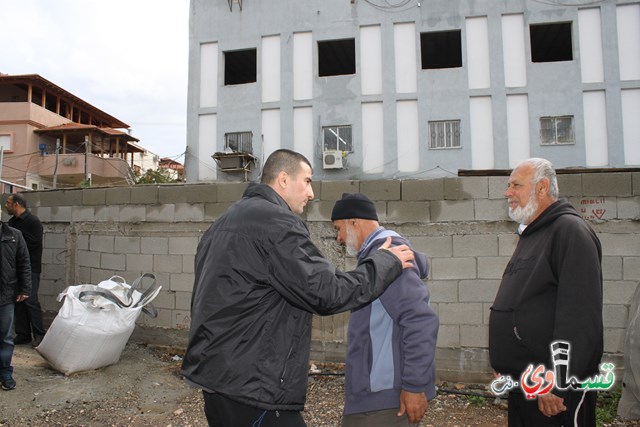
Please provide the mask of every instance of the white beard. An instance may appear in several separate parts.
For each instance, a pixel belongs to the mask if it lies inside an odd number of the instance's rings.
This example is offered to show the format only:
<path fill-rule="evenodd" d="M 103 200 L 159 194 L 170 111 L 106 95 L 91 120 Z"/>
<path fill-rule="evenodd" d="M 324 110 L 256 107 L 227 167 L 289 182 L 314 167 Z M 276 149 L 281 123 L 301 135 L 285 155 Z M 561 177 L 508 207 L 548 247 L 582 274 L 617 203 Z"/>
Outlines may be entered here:
<path fill-rule="evenodd" d="M 360 248 L 356 248 L 357 244 L 357 238 L 351 229 L 347 229 L 346 235 L 346 239 L 345 244 L 347 255 L 353 257 L 357 256 L 357 254 Z"/>
<path fill-rule="evenodd" d="M 515 208 L 509 210 L 509 216 L 512 220 L 521 224 L 528 224 L 532 221 L 533 215 L 538 211 L 538 203 L 535 197 L 535 186 L 530 195 L 529 202 L 523 207 L 519 206 Z"/>

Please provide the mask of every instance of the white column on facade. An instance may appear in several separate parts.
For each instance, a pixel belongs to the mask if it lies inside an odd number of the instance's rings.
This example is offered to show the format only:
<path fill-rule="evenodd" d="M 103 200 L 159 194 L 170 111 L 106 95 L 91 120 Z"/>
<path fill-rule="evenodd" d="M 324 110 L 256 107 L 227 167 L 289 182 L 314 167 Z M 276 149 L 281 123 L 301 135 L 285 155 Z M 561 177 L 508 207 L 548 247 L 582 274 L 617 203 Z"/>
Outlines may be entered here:
<path fill-rule="evenodd" d="M 199 95 L 200 101 L 200 108 L 213 107 L 217 106 L 218 71 L 218 43 L 205 43 L 200 45 L 200 91 Z"/>
<path fill-rule="evenodd" d="M 623 132 L 625 165 L 632 166 L 640 166 L 640 89 L 626 89 L 621 91 Z"/>
<path fill-rule="evenodd" d="M 314 165 L 314 157 L 313 126 L 313 122 L 312 107 L 297 107 L 293 109 L 293 134 L 294 150 L 302 154 Z"/>
<path fill-rule="evenodd" d="M 509 166 L 513 168 L 522 161 L 530 157 L 530 133 L 528 103 L 528 97 L 525 93 L 521 95 L 508 95 L 506 104 L 507 108 L 507 130 L 508 134 Z"/>
<path fill-rule="evenodd" d="M 373 95 L 382 94 L 382 70 L 381 29 L 379 25 L 374 26 L 364 26 L 360 28 L 360 67 L 361 89 L 362 95 Z"/>
<path fill-rule="evenodd" d="M 280 85 L 281 73 L 280 60 L 281 50 L 280 46 L 281 38 L 277 36 L 268 36 L 262 38 L 261 60 L 261 74 L 260 79 L 262 90 L 262 103 L 280 101 Z"/>
<path fill-rule="evenodd" d="M 470 122 L 472 165 L 472 169 L 494 169 L 493 123 L 492 125 L 492 101 L 490 96 L 483 96 L 481 97 L 474 97 L 470 98 Z"/>
<path fill-rule="evenodd" d="M 465 19 L 468 81 L 470 89 L 482 89 L 490 87 L 490 62 L 489 51 L 488 22 L 487 17 L 474 17 Z"/>
<path fill-rule="evenodd" d="M 505 82 L 505 87 L 524 87 L 527 85 L 526 64 L 525 35 L 525 28 L 523 14 L 514 14 L 512 15 L 506 15 L 502 16 L 502 29 L 503 59 Z"/>
<path fill-rule="evenodd" d="M 394 25 L 394 45 L 395 67 L 395 80 L 397 93 L 415 93 L 417 90 L 417 71 L 416 32 L 414 23 L 403 23 Z"/>
<path fill-rule="evenodd" d="M 618 36 L 618 46 L 620 73 L 620 80 L 640 80 L 640 4 L 630 4 L 628 5 L 621 5 L 616 7 Z"/>
<path fill-rule="evenodd" d="M 585 136 L 585 154 L 587 167 L 594 167 L 607 166 L 609 162 L 608 153 L 608 144 L 606 114 L 606 100 L 605 91 L 589 91 L 583 93 L 584 122 Z"/>
<path fill-rule="evenodd" d="M 579 9 L 578 14 L 579 44 L 580 50 L 580 57 L 582 80 L 583 83 L 595 83 L 604 81 L 604 67 L 602 37 L 601 16 L 599 7 L 589 9 Z"/>
<path fill-rule="evenodd" d="M 263 158 L 263 165 L 269 155 L 281 147 L 280 122 L 280 109 L 268 109 L 262 111 L 261 125 L 263 144 L 262 152 Z"/>
<path fill-rule="evenodd" d="M 384 149 L 383 106 L 382 102 L 362 103 L 362 124 L 363 134 L 362 155 L 363 159 L 362 168 L 364 174 L 384 173 Z"/>
<path fill-rule="evenodd" d="M 312 99 L 313 95 L 313 40 L 311 31 L 293 34 L 293 94 L 294 100 L 303 100 Z"/>
<path fill-rule="evenodd" d="M 216 176 L 217 165 L 215 161 L 211 156 L 217 151 L 216 137 L 217 133 L 217 117 L 214 113 L 207 115 L 200 115 L 198 119 L 198 151 L 197 155 L 198 175 L 197 179 L 200 181 L 215 180 Z"/>
<path fill-rule="evenodd" d="M 397 164 L 399 172 L 417 172 L 420 164 L 420 150 L 418 124 L 418 106 L 417 101 L 411 100 L 399 101 L 396 103 L 397 125 Z"/>

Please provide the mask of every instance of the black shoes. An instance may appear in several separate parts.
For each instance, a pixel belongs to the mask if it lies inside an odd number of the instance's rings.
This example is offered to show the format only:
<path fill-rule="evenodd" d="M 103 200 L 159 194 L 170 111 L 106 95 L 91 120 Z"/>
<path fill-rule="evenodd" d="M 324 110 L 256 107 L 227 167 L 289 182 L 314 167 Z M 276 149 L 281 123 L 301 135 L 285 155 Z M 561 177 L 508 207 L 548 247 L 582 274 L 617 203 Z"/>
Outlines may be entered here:
<path fill-rule="evenodd" d="M 16 388 L 16 382 L 12 378 L 8 378 L 10 379 L 4 380 L 1 382 L 1 386 L 3 390 L 12 390 Z"/>
<path fill-rule="evenodd" d="M 44 337 L 45 336 L 35 336 L 35 337 L 32 343 L 32 347 L 35 348 L 39 346 L 42 341 Z"/>
<path fill-rule="evenodd" d="M 14 345 L 31 344 L 32 340 L 30 336 L 16 335 L 14 338 Z"/>

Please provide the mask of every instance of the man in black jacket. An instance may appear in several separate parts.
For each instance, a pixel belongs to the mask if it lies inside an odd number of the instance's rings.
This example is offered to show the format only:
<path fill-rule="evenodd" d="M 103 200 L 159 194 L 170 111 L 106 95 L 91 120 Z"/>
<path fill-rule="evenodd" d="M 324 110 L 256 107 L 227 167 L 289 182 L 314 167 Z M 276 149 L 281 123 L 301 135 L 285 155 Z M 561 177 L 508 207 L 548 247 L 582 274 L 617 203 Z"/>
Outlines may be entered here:
<path fill-rule="evenodd" d="M 491 364 L 496 373 L 507 375 L 520 383 L 520 387 L 509 392 L 509 427 L 575 426 L 595 426 L 596 392 L 565 387 L 566 380 L 572 377 L 582 381 L 598 373 L 603 350 L 601 245 L 595 233 L 566 200 L 558 200 L 558 189 L 556 175 L 551 163 L 545 159 L 533 158 L 520 163 L 511 174 L 505 195 L 508 199 L 510 217 L 520 224 L 519 231 L 520 237 L 515 251 L 503 274 L 502 281 L 491 310 L 489 326 L 489 347 Z M 534 366 L 542 365 L 553 371 L 554 361 L 550 344 L 557 341 L 569 342 L 568 372 L 562 377 L 555 376 L 555 387 L 548 393 L 525 396 L 521 377 L 530 364 Z"/>
<path fill-rule="evenodd" d="M 38 297 L 41 268 L 41 260 L 43 248 L 43 228 L 38 217 L 27 209 L 27 201 L 20 193 L 9 195 L 5 202 L 5 208 L 12 217 L 8 220 L 8 225 L 17 229 L 22 233 L 28 248 L 31 265 L 31 295 L 26 301 L 15 303 L 15 329 L 16 335 L 14 339 L 14 344 L 31 344 L 36 348 L 43 339 L 45 332 L 42 316 L 42 309 Z"/>
<path fill-rule="evenodd" d="M 195 280 L 191 305 L 191 321 L 188 346 L 181 370 L 187 381 L 203 390 L 206 416 L 210 425 L 220 426 L 247 425 L 298 427 L 306 426 L 300 412 L 303 408 L 306 394 L 312 313 L 327 315 L 345 311 L 367 303 L 378 297 L 404 269 L 412 266 L 413 252 L 405 245 L 390 247 L 390 239 L 355 270 L 347 273 L 337 271 L 323 256 L 311 240 L 308 228 L 299 216 L 314 195 L 311 185 L 312 166 L 300 153 L 282 149 L 271 154 L 264 165 L 260 184 L 250 184 L 239 202 L 230 207 L 204 234 L 198 246 L 195 262 Z"/>
<path fill-rule="evenodd" d="M 17 386 L 13 378 L 13 368 L 11 363 L 14 347 L 13 334 L 14 306 L 16 302 L 22 302 L 30 296 L 31 277 L 29 256 L 26 243 L 20 232 L 5 223 L 1 223 L 0 228 L 0 385 L 3 390 L 12 390 Z"/>

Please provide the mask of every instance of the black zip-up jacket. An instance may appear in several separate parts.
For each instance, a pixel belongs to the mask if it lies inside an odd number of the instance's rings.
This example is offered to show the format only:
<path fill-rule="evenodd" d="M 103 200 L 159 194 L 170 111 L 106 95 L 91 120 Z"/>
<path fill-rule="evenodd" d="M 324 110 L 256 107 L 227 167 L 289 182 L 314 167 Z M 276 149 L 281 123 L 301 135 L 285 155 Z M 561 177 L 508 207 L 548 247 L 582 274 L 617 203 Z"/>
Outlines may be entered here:
<path fill-rule="evenodd" d="M 306 394 L 311 333 L 312 313 L 327 315 L 349 310 L 369 302 L 378 297 L 402 271 L 401 263 L 388 251 L 377 251 L 354 271 L 346 273 L 338 271 L 326 260 L 311 240 L 307 227 L 300 217 L 292 212 L 284 200 L 266 184 L 251 184 L 244 193 L 243 199 L 232 206 L 204 234 L 198 246 L 195 262 L 195 282 L 192 296 L 189 341 L 182 368 L 183 375 L 191 383 L 211 392 L 216 392 L 244 404 L 268 410 L 303 410 Z"/>
<path fill-rule="evenodd" d="M 1 223 L 0 232 L 0 305 L 3 305 L 16 302 L 16 298 L 18 294 L 30 295 L 31 291 L 31 273 L 29 256 L 26 244 L 21 232 L 9 226 L 5 223 Z"/>
<path fill-rule="evenodd" d="M 34 273 L 41 273 L 41 260 L 43 248 L 43 228 L 39 218 L 27 209 L 19 216 L 12 216 L 8 221 L 8 225 L 20 231 L 25 239 L 28 248 L 31 264 L 31 271 Z"/>
<path fill-rule="evenodd" d="M 601 245 L 595 233 L 566 200 L 559 200 L 551 205 L 523 231 L 513 255 L 503 274 L 502 281 L 491 310 L 489 328 L 489 345 L 491 365 L 495 371 L 518 380 L 529 364 L 543 364 L 549 369 L 553 369 L 550 343 L 556 340 L 566 340 L 571 344 L 569 374 L 581 381 L 597 372 L 603 352 L 603 343 Z"/>

